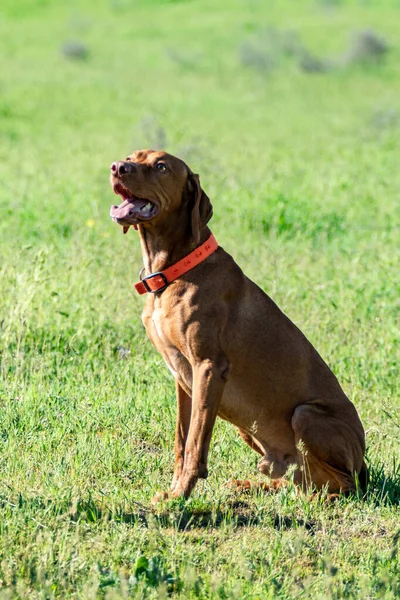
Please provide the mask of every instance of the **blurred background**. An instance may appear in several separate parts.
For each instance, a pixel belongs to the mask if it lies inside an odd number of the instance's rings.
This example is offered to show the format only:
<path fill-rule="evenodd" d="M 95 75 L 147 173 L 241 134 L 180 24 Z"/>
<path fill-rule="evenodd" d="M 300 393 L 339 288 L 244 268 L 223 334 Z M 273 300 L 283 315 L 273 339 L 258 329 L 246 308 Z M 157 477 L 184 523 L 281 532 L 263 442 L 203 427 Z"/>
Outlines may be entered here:
<path fill-rule="evenodd" d="M 332 320 L 332 310 L 338 310 L 338 325 L 351 328 L 351 348 L 359 342 L 352 325 L 355 318 L 366 318 L 366 326 L 398 307 L 397 265 L 398 261 L 400 92 L 399 2 L 392 0 L 356 0 L 269 1 L 145 0 L 73 1 L 62 3 L 52 0 L 3 0 L 1 7 L 0 106 L 0 227 L 3 270 L 3 313 L 12 316 L 32 285 L 32 304 L 20 308 L 31 313 L 29 321 L 64 328 L 75 309 L 85 312 L 91 303 L 97 313 L 98 295 L 113 286 L 122 296 L 110 300 L 109 308 L 125 326 L 142 304 L 134 297 L 126 313 L 120 311 L 141 264 L 140 249 L 132 229 L 125 238 L 107 216 L 114 199 L 108 184 L 109 164 L 138 148 L 163 148 L 183 158 L 201 177 L 202 184 L 214 203 L 213 227 L 221 242 L 301 326 L 309 313 L 307 334 L 319 336 L 320 319 Z M 327 358 L 334 361 L 334 345 L 330 339 Z M 33 266 L 41 270 L 34 285 L 31 280 Z M 310 306 L 298 305 L 303 294 Z M 326 315 L 315 307 L 322 302 Z M 343 348 L 343 334 L 337 342 Z"/>
<path fill-rule="evenodd" d="M 110 232 L 107 211 L 110 195 L 107 187 L 108 163 L 138 147 L 162 147 L 180 155 L 201 172 L 205 185 L 218 202 L 224 202 L 228 193 L 235 192 L 235 217 L 251 222 L 256 186 L 276 214 L 275 196 L 295 196 L 294 203 L 307 196 L 318 210 L 327 211 L 327 203 L 342 207 L 348 217 L 383 219 L 392 206 L 376 200 L 387 176 L 389 186 L 397 176 L 395 153 L 386 151 L 384 164 L 376 165 L 380 175 L 368 184 L 365 175 L 379 160 L 378 152 L 394 145 L 399 128 L 399 90 L 398 3 L 394 0 L 317 0 L 304 2 L 236 0 L 230 2 L 133 0 L 58 2 L 50 0 L 2 1 L 1 12 L 1 102 L 2 202 L 7 210 L 6 197 L 19 199 L 14 210 L 15 236 L 26 226 L 30 237 L 69 235 L 67 230 L 80 228 L 89 217 Z M 48 229 L 30 213 L 40 203 L 49 219 Z M 29 199 L 29 209 L 20 214 L 21 198 Z M 368 215 L 359 215 L 360 202 Z M 351 185 L 351 207 L 346 190 Z M 367 193 L 372 201 L 364 202 Z"/>

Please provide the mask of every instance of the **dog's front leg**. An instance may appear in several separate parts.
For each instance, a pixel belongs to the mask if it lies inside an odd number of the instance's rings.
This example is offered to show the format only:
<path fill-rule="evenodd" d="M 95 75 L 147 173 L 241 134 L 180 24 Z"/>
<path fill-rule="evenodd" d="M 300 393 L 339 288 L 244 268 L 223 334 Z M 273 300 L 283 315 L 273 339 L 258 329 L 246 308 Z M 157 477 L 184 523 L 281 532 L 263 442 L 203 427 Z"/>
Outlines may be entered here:
<path fill-rule="evenodd" d="M 183 471 L 186 442 L 189 430 L 192 406 L 192 399 L 183 389 L 176 379 L 175 385 L 176 387 L 177 413 L 175 437 L 175 461 L 174 472 L 171 487 L 171 492 L 175 489 Z"/>
<path fill-rule="evenodd" d="M 173 492 L 171 497 L 189 496 L 196 483 L 198 478 L 206 478 L 208 474 L 207 467 L 207 458 L 211 437 L 217 414 L 218 408 L 227 379 L 229 370 L 229 361 L 224 357 L 216 360 L 204 360 L 193 366 L 192 406 L 190 424 L 185 448 L 183 469 L 180 477 Z"/>

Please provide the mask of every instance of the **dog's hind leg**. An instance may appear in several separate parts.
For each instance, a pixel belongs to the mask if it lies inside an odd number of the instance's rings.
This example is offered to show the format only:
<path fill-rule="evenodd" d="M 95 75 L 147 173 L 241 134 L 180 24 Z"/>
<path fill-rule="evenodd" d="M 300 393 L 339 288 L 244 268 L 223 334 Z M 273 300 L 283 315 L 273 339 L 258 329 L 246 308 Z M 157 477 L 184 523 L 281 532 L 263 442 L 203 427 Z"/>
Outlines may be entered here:
<path fill-rule="evenodd" d="M 249 480 L 239 480 L 235 479 L 227 482 L 226 487 L 235 491 L 243 492 L 257 489 L 267 492 L 276 491 L 284 485 L 287 485 L 287 481 L 281 480 L 287 469 L 287 464 L 284 469 L 282 469 L 278 479 L 275 481 L 254 483 Z M 254 437 L 242 429 L 238 428 L 239 433 L 242 438 L 249 446 L 263 457 L 257 466 L 261 473 L 271 476 L 271 466 L 273 462 L 273 459 L 269 453 L 266 455 L 262 447 Z"/>
<path fill-rule="evenodd" d="M 254 450 L 263 456 L 265 454 L 264 453 L 261 447 L 253 437 L 244 430 L 240 428 L 238 428 L 239 433 L 242 438 L 250 447 L 250 448 Z"/>
<path fill-rule="evenodd" d="M 364 432 L 356 411 L 351 403 L 329 404 L 321 400 L 314 400 L 309 403 L 297 406 L 293 414 L 292 423 L 298 454 L 298 461 L 301 466 L 295 474 L 295 482 L 301 484 L 303 488 L 313 487 L 319 490 L 325 487 L 329 493 L 345 493 L 356 489 L 356 483 L 355 476 L 363 472 L 365 465 L 363 459 L 365 448 Z"/>

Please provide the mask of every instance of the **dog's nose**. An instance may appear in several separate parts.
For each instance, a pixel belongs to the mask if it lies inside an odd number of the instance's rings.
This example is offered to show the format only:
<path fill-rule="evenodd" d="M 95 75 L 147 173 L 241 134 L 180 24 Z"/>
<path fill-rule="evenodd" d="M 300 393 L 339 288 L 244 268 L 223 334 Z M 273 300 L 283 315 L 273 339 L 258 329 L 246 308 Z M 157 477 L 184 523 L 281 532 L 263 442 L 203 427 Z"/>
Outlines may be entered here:
<path fill-rule="evenodd" d="M 110 168 L 113 175 L 118 176 L 125 174 L 130 173 L 134 170 L 133 164 L 129 162 L 122 161 L 118 161 L 113 163 L 112 163 Z"/>

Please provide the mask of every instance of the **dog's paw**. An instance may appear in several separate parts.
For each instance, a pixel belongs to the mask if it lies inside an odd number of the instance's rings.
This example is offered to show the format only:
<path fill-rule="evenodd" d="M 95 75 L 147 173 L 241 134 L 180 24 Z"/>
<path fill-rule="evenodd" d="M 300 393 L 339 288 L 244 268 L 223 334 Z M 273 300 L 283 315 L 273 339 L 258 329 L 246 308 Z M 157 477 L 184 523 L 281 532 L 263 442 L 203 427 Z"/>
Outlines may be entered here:
<path fill-rule="evenodd" d="M 166 501 L 167 500 L 171 498 L 171 493 L 167 492 L 162 492 L 160 491 L 156 493 L 156 495 L 152 498 L 151 503 L 151 505 L 154 506 L 160 502 Z"/>
<path fill-rule="evenodd" d="M 227 482 L 224 487 L 229 489 L 234 492 L 242 493 L 246 493 L 252 491 L 261 491 L 266 493 L 271 492 L 275 492 L 282 488 L 282 486 L 287 485 L 283 480 L 270 481 L 269 483 L 261 482 L 252 483 L 251 481 L 247 480 L 238 480 L 234 479 Z"/>
<path fill-rule="evenodd" d="M 252 483 L 248 480 L 240 480 L 234 479 L 229 481 L 223 486 L 226 488 L 231 490 L 235 492 L 240 492 L 249 491 L 252 487 Z"/>

